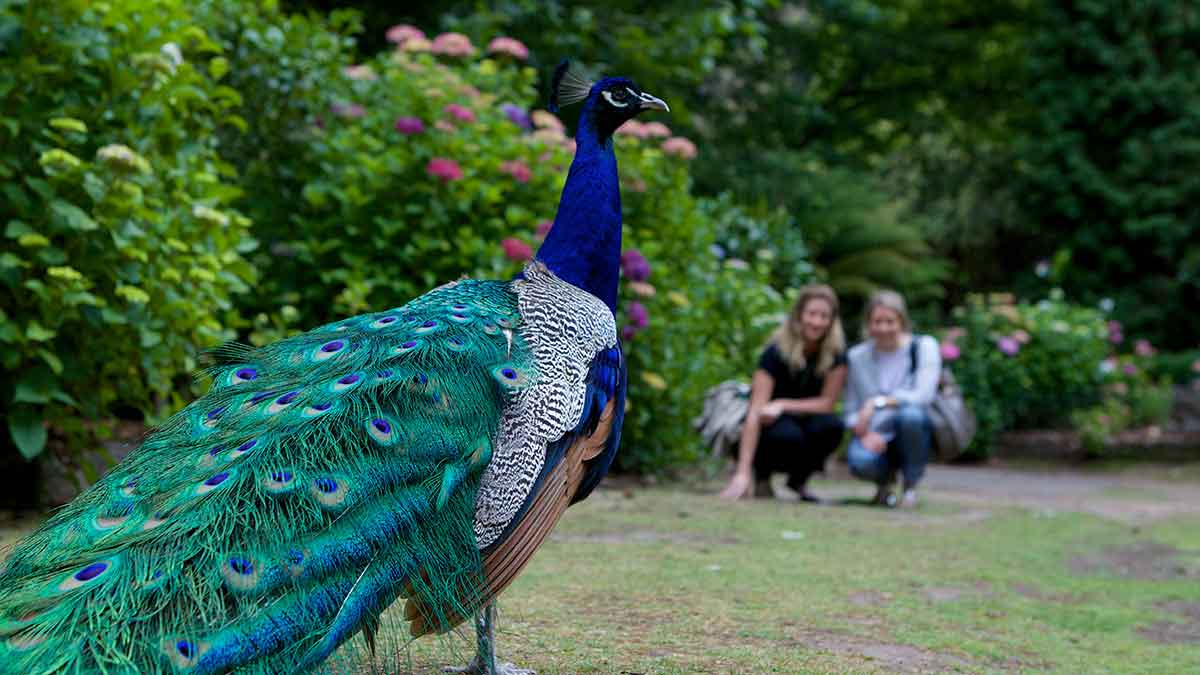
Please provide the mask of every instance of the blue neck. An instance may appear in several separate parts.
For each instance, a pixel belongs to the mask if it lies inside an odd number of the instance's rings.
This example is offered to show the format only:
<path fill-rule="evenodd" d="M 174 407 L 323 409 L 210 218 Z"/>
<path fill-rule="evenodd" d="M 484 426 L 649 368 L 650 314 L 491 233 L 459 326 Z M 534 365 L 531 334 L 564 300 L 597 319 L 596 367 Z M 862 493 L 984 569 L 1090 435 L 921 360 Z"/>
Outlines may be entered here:
<path fill-rule="evenodd" d="M 535 257 L 560 278 L 598 297 L 615 315 L 620 268 L 622 219 L 617 166 L 611 136 L 600 137 L 586 109 L 582 115 L 576 136 L 577 150 L 564 186 L 554 224 Z"/>

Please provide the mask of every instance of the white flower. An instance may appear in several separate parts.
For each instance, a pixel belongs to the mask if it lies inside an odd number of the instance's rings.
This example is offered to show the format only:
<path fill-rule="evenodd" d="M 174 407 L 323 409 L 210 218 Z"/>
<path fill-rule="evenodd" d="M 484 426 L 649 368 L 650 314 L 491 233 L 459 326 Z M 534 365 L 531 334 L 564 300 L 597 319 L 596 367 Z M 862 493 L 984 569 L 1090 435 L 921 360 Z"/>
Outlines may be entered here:
<path fill-rule="evenodd" d="M 1101 299 L 1098 305 L 1101 310 L 1106 313 L 1110 313 L 1115 307 L 1115 302 L 1110 298 L 1105 298 Z"/>
<path fill-rule="evenodd" d="M 183 63 L 183 57 L 179 46 L 173 42 L 164 43 L 160 48 L 160 52 L 167 60 L 170 66 L 172 74 L 177 67 Z"/>

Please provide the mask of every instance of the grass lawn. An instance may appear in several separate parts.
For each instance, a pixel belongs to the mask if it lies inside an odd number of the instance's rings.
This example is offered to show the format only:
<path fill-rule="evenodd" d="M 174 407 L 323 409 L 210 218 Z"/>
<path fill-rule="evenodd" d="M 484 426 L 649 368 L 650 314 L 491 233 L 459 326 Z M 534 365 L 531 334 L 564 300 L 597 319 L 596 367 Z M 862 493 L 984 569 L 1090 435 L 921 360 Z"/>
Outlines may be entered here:
<path fill-rule="evenodd" d="M 814 506 L 763 500 L 731 504 L 685 489 L 602 490 L 570 512 L 518 581 L 503 595 L 497 644 L 501 657 L 545 673 L 1011 672 L 1015 671 L 1155 673 L 1200 672 L 1200 500 L 1200 484 L 1148 480 L 1084 483 L 1101 513 L 1131 513 L 1130 519 L 1115 519 L 1063 507 L 1054 484 L 1047 484 L 1047 498 L 1012 499 L 1014 492 L 981 468 L 956 490 L 946 477 L 939 492 L 934 471 L 927 499 L 917 511 L 888 511 L 854 505 Z M 425 640 L 415 642 L 405 660 L 420 674 L 470 654 L 472 643 Z M 867 497 L 869 486 L 846 481 L 817 481 L 815 489 L 823 495 Z M 1034 495 L 1035 474 L 1024 480 L 1011 483 Z M 1167 508 L 1148 508 L 1156 499 Z"/>

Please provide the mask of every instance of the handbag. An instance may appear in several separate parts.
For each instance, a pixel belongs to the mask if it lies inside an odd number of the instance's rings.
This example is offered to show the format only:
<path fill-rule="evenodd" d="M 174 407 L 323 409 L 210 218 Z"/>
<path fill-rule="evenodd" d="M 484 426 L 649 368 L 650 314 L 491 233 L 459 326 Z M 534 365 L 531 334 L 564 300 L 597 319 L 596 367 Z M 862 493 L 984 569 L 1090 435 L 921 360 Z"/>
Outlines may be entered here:
<path fill-rule="evenodd" d="M 931 421 L 933 446 L 936 450 L 938 459 L 945 461 L 956 459 L 966 451 L 977 431 L 977 419 L 966 403 L 961 391 L 949 367 L 944 365 L 940 374 L 937 391 L 929 409 L 929 414 Z M 914 336 L 910 346 L 911 368 L 910 373 L 915 373 L 918 362 L 918 336 Z"/>

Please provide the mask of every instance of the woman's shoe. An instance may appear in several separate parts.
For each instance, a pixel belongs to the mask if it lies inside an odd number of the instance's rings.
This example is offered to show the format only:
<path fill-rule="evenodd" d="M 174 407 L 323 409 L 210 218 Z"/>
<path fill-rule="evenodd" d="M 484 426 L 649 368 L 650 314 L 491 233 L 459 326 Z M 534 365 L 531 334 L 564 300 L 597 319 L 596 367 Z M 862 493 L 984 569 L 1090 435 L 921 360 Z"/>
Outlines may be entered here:
<path fill-rule="evenodd" d="M 897 502 L 896 496 L 892 490 L 891 485 L 887 484 L 879 484 L 876 494 L 872 501 L 872 505 L 884 506 L 891 508 L 895 506 Z"/>
<path fill-rule="evenodd" d="M 899 503 L 902 508 L 915 508 L 918 504 L 918 496 L 915 489 L 905 489 Z"/>

